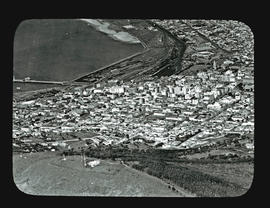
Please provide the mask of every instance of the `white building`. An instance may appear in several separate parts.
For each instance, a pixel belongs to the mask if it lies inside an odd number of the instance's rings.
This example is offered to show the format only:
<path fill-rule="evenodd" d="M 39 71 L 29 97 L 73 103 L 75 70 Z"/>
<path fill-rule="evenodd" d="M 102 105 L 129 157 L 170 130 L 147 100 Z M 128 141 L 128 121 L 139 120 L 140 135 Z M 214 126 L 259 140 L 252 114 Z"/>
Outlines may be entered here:
<path fill-rule="evenodd" d="M 213 110 L 217 110 L 217 111 L 221 110 L 221 105 L 217 102 L 213 103 L 215 104 L 209 104 L 208 103 L 207 108 Z"/>
<path fill-rule="evenodd" d="M 124 87 L 122 86 L 114 86 L 110 88 L 109 91 L 110 93 L 115 94 L 119 94 L 124 93 Z"/>
<path fill-rule="evenodd" d="M 177 95 L 180 95 L 181 93 L 181 88 L 178 86 L 177 85 L 174 89 L 174 93 Z"/>
<path fill-rule="evenodd" d="M 92 168 L 100 164 L 100 160 L 95 160 L 93 161 L 87 162 L 87 166 L 90 166 Z"/>

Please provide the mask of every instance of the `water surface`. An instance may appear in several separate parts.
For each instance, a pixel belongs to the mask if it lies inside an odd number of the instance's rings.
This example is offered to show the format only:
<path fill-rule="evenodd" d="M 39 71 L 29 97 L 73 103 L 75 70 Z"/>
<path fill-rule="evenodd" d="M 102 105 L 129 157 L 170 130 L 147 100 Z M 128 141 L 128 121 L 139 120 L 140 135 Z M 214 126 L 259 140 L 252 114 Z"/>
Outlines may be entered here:
<path fill-rule="evenodd" d="M 43 80 L 64 81 L 73 79 L 83 74 L 87 73 L 143 50 L 142 45 L 138 43 L 132 43 L 117 40 L 111 37 L 107 34 L 99 31 L 85 21 L 77 19 L 59 19 L 55 20 L 51 19 L 33 19 L 23 21 L 17 28 L 14 39 L 14 60 L 13 73 L 16 79 L 21 79 L 28 77 L 34 80 Z"/>

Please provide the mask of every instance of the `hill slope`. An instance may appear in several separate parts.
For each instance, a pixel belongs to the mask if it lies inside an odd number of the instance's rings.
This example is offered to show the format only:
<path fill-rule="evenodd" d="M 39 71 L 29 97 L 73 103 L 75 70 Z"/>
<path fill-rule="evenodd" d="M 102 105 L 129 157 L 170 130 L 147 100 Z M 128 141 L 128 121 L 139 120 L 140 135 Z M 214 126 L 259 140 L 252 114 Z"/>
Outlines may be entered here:
<path fill-rule="evenodd" d="M 16 186 L 25 193 L 35 195 L 56 195 L 75 196 L 75 195 L 94 196 L 172 196 L 170 197 L 182 196 L 182 193 L 176 193 L 169 189 L 167 184 L 163 182 L 159 179 L 148 175 L 125 167 L 117 162 L 111 162 L 102 160 L 100 165 L 93 168 L 82 168 L 80 156 L 69 156 L 66 161 L 62 160 L 60 156 L 56 156 L 55 153 L 37 153 L 35 154 L 26 154 L 21 157 L 18 155 L 13 155 L 13 175 Z M 46 169 L 46 174 L 44 174 L 44 169 Z"/>

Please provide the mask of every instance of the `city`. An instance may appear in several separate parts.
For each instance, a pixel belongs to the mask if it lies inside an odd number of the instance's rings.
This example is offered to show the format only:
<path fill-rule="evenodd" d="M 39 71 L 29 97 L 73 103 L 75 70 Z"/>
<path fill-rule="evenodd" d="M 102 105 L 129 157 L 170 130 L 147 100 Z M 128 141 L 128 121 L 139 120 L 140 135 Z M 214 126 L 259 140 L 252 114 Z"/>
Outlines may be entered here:
<path fill-rule="evenodd" d="M 80 141 L 85 152 L 92 155 L 96 150 L 100 151 L 113 148 L 126 148 L 130 150 L 150 150 L 179 151 L 173 161 L 213 160 L 242 161 L 254 161 L 254 57 L 252 32 L 245 24 L 235 21 L 211 20 L 152 20 L 151 24 L 160 26 L 167 30 L 177 37 L 185 41 L 187 48 L 183 56 L 180 70 L 170 76 L 164 76 L 146 75 L 142 77 L 130 78 L 125 80 L 115 77 L 93 83 L 86 82 L 81 85 L 61 89 L 51 96 L 38 97 L 34 99 L 24 100 L 13 99 L 13 151 L 21 153 L 50 152 L 64 151 L 67 155 L 76 153 L 70 141 Z M 126 165 L 140 169 L 137 163 L 132 165 L 132 159 L 124 160 Z M 81 150 L 78 149 L 77 153 L 81 155 Z"/>

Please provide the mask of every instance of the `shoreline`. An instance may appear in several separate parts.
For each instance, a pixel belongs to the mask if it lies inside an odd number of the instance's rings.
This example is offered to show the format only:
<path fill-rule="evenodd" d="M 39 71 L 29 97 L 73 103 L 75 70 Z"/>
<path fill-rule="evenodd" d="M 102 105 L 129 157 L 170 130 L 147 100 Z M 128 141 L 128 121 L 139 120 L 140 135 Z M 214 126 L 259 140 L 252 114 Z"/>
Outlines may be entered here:
<path fill-rule="evenodd" d="M 106 22 L 104 22 L 104 23 L 94 19 L 78 19 L 85 22 L 86 22 L 92 26 L 98 31 L 106 34 L 111 38 L 117 41 L 120 41 L 125 43 L 134 44 L 141 44 L 143 47 L 143 45 L 140 40 L 136 37 L 127 32 L 122 32 L 124 31 L 118 32 L 114 31 L 116 30 L 109 29 L 110 23 Z"/>

